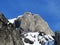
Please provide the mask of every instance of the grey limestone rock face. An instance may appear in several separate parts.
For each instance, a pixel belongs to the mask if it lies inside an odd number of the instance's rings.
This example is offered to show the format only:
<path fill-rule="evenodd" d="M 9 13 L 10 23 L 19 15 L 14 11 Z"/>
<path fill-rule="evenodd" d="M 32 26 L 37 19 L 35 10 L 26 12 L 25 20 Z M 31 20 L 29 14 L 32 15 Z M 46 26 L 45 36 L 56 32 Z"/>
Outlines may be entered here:
<path fill-rule="evenodd" d="M 28 12 L 24 13 L 22 17 L 17 18 L 17 21 L 20 22 L 19 27 L 20 29 L 21 27 L 24 31 L 29 32 L 29 31 L 36 32 L 36 31 L 39 32 L 46 32 L 44 33 L 49 34 L 53 36 L 54 36 L 54 33 L 50 28 L 47 22 L 42 19 L 40 15 L 36 14 L 32 14 L 31 12 Z"/>

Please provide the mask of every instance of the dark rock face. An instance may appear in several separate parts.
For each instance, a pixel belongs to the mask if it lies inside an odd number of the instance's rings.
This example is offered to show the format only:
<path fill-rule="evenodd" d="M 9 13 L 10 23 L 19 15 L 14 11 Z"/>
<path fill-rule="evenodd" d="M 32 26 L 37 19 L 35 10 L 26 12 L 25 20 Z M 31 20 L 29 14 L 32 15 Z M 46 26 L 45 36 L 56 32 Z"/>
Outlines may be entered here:
<path fill-rule="evenodd" d="M 58 31 L 56 31 L 55 34 L 55 45 L 60 45 L 60 32 Z"/>
<path fill-rule="evenodd" d="M 0 13 L 0 28 L 1 30 L 3 26 L 3 29 L 5 29 L 8 22 L 8 21 L 2 13 Z"/>
<path fill-rule="evenodd" d="M 4 22 L 6 24 L 8 21 L 6 17 L 5 19 L 5 17 L 1 12 L 0 15 L 0 21 Z"/>
<path fill-rule="evenodd" d="M 24 45 L 22 41 L 22 38 L 20 38 L 20 31 L 19 33 L 16 29 L 15 31 L 15 27 L 14 24 L 9 23 L 8 21 L 2 13 L 0 13 L 0 45 Z"/>

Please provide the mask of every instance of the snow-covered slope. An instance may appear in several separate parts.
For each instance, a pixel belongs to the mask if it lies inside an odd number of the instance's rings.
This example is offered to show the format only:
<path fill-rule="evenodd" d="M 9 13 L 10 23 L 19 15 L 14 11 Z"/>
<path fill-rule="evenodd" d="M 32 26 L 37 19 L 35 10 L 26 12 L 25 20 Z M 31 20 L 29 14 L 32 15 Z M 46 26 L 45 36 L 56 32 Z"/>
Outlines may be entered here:
<path fill-rule="evenodd" d="M 39 34 L 38 32 L 29 32 L 23 35 L 26 37 L 22 38 L 22 39 L 24 43 L 24 45 L 53 45 L 54 43 L 54 39 L 49 35 L 44 35 L 44 33 Z"/>
<path fill-rule="evenodd" d="M 7 19 L 10 21 L 8 22 L 15 23 L 13 22 L 17 19 L 15 18 L 11 19 Z"/>
<path fill-rule="evenodd" d="M 18 18 L 24 16 L 22 15 L 21 15 L 16 18 L 9 19 L 7 20 L 11 23 L 15 23 L 13 22 Z"/>

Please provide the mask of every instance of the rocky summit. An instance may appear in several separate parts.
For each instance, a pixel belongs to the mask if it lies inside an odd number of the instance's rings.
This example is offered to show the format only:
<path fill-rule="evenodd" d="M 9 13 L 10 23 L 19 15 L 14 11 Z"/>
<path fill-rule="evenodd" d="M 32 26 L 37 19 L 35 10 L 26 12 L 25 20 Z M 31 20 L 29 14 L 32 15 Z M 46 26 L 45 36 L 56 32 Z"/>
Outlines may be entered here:
<path fill-rule="evenodd" d="M 46 21 L 43 20 L 39 14 L 32 14 L 31 12 L 27 12 L 21 15 L 16 18 L 11 19 L 7 19 L 4 15 L 5 14 L 0 13 L 0 45 L 53 45 L 54 44 L 54 40 L 53 36 L 55 36 L 54 32 L 51 30 Z"/>
<path fill-rule="evenodd" d="M 31 12 L 28 12 L 24 13 L 22 17 L 18 17 L 15 21 L 16 22 L 14 22 L 16 27 L 19 28 L 23 29 L 25 32 L 30 32 L 28 31 L 35 32 L 44 32 L 45 34 L 49 34 L 53 36 L 54 36 L 54 32 L 51 30 L 46 21 L 43 20 L 39 14 L 32 14 Z"/>

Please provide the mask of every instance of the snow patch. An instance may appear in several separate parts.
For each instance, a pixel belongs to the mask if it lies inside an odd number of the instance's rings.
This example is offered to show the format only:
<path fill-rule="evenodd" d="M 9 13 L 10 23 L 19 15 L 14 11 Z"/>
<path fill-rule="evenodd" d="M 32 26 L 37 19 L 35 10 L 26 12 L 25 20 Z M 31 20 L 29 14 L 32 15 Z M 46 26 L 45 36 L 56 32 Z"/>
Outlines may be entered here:
<path fill-rule="evenodd" d="M 20 17 L 24 16 L 23 15 L 19 15 L 17 18 L 9 19 L 7 20 L 11 23 L 15 23 L 13 22 Z"/>
<path fill-rule="evenodd" d="M 18 18 L 14 18 L 13 19 L 9 19 L 7 20 L 11 23 L 15 23 L 13 22 Z"/>
<path fill-rule="evenodd" d="M 42 36 L 38 34 L 40 33 L 36 32 L 29 32 L 25 34 L 24 33 L 24 38 L 22 38 L 22 40 L 24 43 L 24 45 L 53 45 L 54 44 L 54 40 L 52 36 L 48 35 L 44 35 Z M 24 42 L 25 37 L 26 38 L 30 40 L 31 41 L 35 43 L 32 44 Z M 47 39 L 47 40 L 46 41 L 46 39 Z"/>

